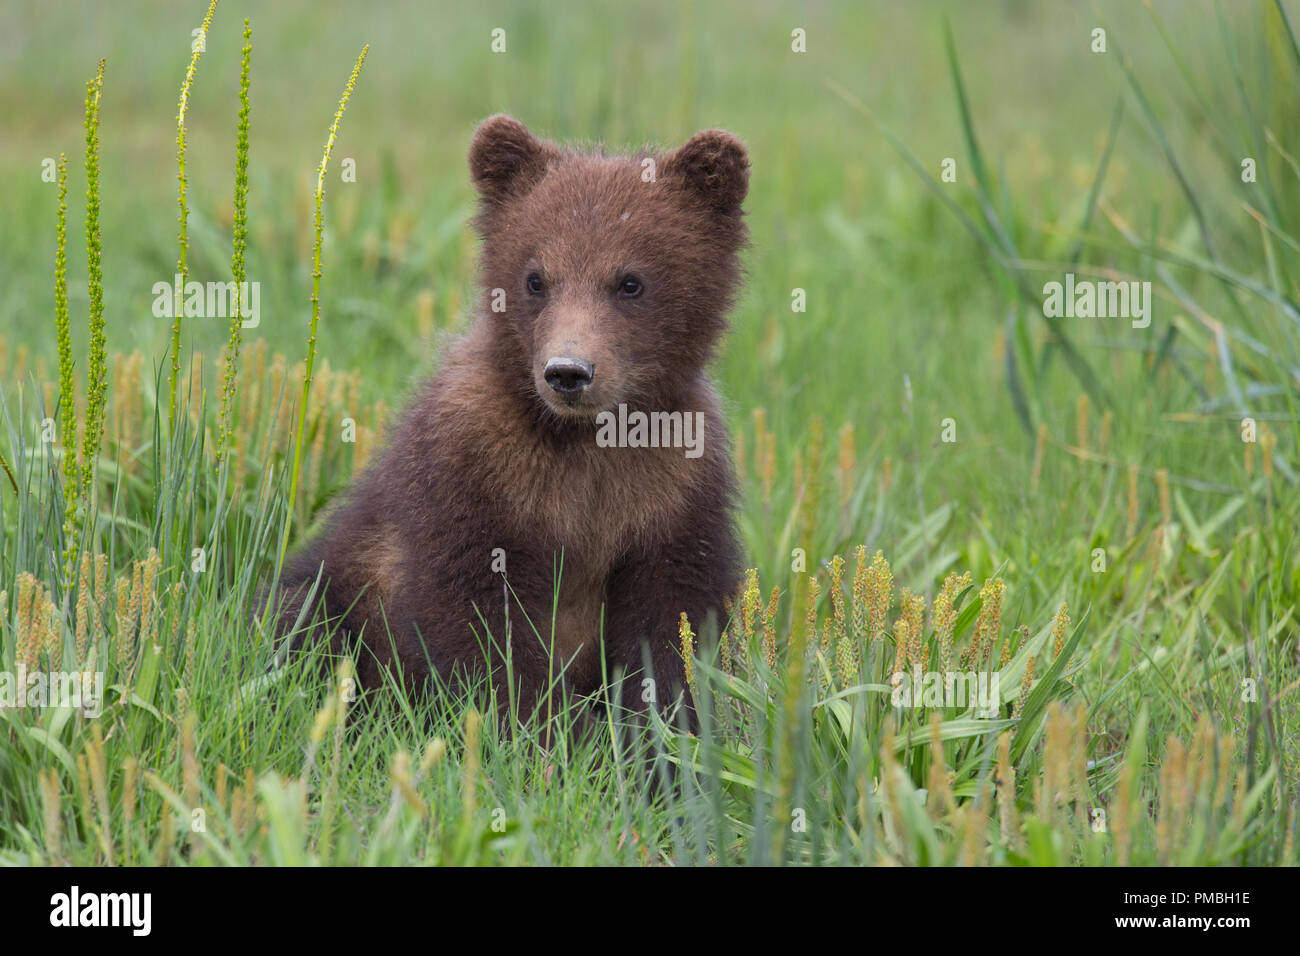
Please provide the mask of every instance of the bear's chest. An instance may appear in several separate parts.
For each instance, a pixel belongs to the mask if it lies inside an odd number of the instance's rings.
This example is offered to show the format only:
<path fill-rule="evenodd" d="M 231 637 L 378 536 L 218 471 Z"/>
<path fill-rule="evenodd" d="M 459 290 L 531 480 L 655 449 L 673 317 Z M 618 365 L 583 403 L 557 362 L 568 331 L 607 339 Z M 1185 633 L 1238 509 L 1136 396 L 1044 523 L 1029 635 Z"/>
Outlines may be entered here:
<path fill-rule="evenodd" d="M 599 449 L 595 454 L 559 470 L 542 472 L 529 487 L 532 492 L 511 510 L 519 524 L 515 531 L 542 545 L 542 553 L 562 569 L 554 597 L 548 601 L 542 620 L 549 623 L 554 614 L 554 648 L 557 661 L 574 660 L 579 669 L 588 666 L 602 635 L 602 622 L 609 620 L 608 605 L 619 596 L 608 592 L 608 581 L 626 552 L 665 543 L 680 523 L 693 482 L 679 450 L 673 458 L 663 449 Z M 543 639 L 552 639 L 542 627 Z"/>
<path fill-rule="evenodd" d="M 521 533 L 581 555 L 582 563 L 596 574 L 604 566 L 607 572 L 619 556 L 631 548 L 665 537 L 679 523 L 698 478 L 694 467 L 699 463 L 684 459 L 680 450 L 658 449 L 591 448 L 569 456 L 520 456 L 516 480 L 501 483 L 509 504 L 509 514 Z"/>
<path fill-rule="evenodd" d="M 560 666 L 572 666 L 581 671 L 586 670 L 593 659 L 591 652 L 597 648 L 602 638 L 602 625 L 607 597 L 606 576 L 591 570 L 572 566 L 567 562 L 553 600 L 554 628 L 550 636 L 542 629 L 543 640 L 547 640 L 553 650 L 555 663 Z"/>

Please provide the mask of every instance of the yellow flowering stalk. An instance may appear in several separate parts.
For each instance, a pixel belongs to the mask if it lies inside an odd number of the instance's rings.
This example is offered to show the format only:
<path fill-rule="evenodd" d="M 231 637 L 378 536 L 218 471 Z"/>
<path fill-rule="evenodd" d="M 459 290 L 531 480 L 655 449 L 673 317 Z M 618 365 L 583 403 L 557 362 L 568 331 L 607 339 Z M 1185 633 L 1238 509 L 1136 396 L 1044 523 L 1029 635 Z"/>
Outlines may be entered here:
<path fill-rule="evenodd" d="M 181 88 L 177 116 L 177 138 L 179 229 L 178 241 L 179 247 L 177 270 L 182 290 L 188 275 L 188 209 L 186 195 L 187 180 L 185 166 L 186 141 L 185 121 L 191 88 L 200 56 L 205 47 L 207 34 L 215 11 L 217 0 L 211 0 L 198 34 L 193 43 L 191 59 Z M 171 369 L 169 381 L 169 428 L 175 427 L 177 386 L 179 374 L 179 356 L 181 344 L 181 320 L 183 312 L 182 297 L 177 296 L 173 306 L 173 317 L 171 355 Z"/>
<path fill-rule="evenodd" d="M 362 49 L 346 84 L 331 126 L 318 170 L 315 203 L 312 305 L 305 367 L 301 390 L 294 447 L 294 454 L 289 486 L 288 510 L 280 547 L 279 564 L 283 563 L 293 519 L 301 462 L 308 399 L 315 359 L 316 337 L 320 314 L 320 282 L 322 274 L 322 259 L 324 220 L 323 209 L 325 180 L 329 159 L 333 149 L 344 112 L 352 94 L 369 48 L 368 44 Z"/>
<path fill-rule="evenodd" d="M 247 217 L 249 130 L 249 78 L 251 55 L 251 30 L 248 19 L 244 19 L 244 46 L 242 50 L 239 94 L 240 108 L 238 113 L 234 194 L 232 273 L 235 289 L 228 346 L 225 351 L 219 418 L 219 438 L 217 446 L 217 463 L 221 462 L 232 441 L 232 413 L 236 387 L 235 381 L 238 365 L 242 324 L 240 292 L 246 279 L 245 254 L 247 243 Z"/>
<path fill-rule="evenodd" d="M 694 699 L 696 692 L 694 663 L 695 651 L 695 636 L 685 612 L 681 612 L 679 628 L 680 651 L 684 667 L 687 684 Z"/>

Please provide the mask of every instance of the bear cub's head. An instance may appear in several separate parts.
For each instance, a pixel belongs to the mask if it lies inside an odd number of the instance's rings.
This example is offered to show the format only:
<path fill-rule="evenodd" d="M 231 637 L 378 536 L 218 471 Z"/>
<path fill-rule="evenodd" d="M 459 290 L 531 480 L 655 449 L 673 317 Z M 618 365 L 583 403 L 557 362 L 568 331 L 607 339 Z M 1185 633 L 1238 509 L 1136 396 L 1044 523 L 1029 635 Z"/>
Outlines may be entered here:
<path fill-rule="evenodd" d="M 738 254 L 747 239 L 741 206 L 748 189 L 749 160 L 743 143 L 722 130 L 701 131 L 676 150 L 613 156 L 569 150 L 536 138 L 518 121 L 500 114 L 485 121 L 474 136 L 469 155 L 470 172 L 481 199 L 476 224 L 484 240 L 481 278 L 503 363 L 516 381 L 559 419 L 577 423 L 625 403 L 634 409 L 671 411 L 701 375 L 723 330 L 740 274 Z"/>

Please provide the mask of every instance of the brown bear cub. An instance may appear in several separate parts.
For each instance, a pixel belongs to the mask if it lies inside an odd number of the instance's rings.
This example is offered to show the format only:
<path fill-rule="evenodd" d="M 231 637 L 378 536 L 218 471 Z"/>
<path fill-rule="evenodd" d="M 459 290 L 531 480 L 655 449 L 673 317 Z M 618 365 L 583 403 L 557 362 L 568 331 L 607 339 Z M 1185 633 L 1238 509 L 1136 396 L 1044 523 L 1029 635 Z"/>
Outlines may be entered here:
<path fill-rule="evenodd" d="M 612 701 L 636 712 L 653 702 L 666 711 L 680 699 L 693 720 L 678 638 L 682 612 L 698 633 L 709 619 L 726 624 L 723 602 L 739 585 L 740 555 L 731 513 L 735 483 L 720 400 L 705 374 L 738 287 L 749 164 L 744 146 L 729 133 L 709 129 L 670 152 L 617 156 L 571 150 L 538 139 L 512 117 L 495 116 L 482 123 L 471 143 L 468 166 L 480 197 L 483 305 L 469 332 L 448 348 L 441 370 L 423 386 L 390 434 L 391 443 L 366 470 L 320 534 L 289 562 L 282 580 L 278 633 L 299 645 L 314 624 L 341 653 L 361 642 L 357 677 L 371 689 L 395 663 L 412 691 L 436 676 L 446 685 L 490 675 L 502 712 L 526 718 L 562 687 L 576 696 L 594 695 L 623 675 Z"/>

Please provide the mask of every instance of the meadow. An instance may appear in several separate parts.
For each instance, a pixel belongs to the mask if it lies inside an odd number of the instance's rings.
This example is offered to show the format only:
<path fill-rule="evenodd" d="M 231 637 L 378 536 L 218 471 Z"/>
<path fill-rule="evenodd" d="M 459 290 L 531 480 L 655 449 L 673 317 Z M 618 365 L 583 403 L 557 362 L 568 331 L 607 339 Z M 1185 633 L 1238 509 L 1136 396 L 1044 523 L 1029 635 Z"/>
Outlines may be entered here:
<path fill-rule="evenodd" d="M 1286 3 L 711 4 L 492 3 L 434 11 L 426 4 L 219 3 L 204 33 L 205 3 L 8 4 L 0 34 L 17 39 L 0 60 L 0 457 L 0 864 L 537 864 L 1290 865 L 1299 862 L 1300 684 L 1297 450 L 1300 446 L 1300 7 Z M 385 696 L 354 714 L 346 661 L 328 678 L 313 655 L 282 661 L 257 618 L 257 592 L 384 439 L 385 424 L 477 308 L 474 199 L 463 157 L 476 122 L 502 111 L 553 140 L 673 146 L 709 125 L 735 131 L 752 155 L 746 286 L 716 368 L 743 488 L 740 524 L 751 570 L 722 634 L 681 633 L 705 720 L 698 736 L 659 723 L 650 738 L 677 784 L 648 788 L 619 727 L 586 744 L 545 747 L 534 727 L 503 734 L 480 695 Z M 1146 318 L 1051 316 L 1046 283 L 1081 280 L 1151 283 Z M 256 325 L 156 305 L 179 272 L 193 282 L 258 282 Z M 31 707 L 4 695 L 22 673 L 101 674 L 102 692 Z M 995 700 L 900 699 L 895 674 L 983 674 Z"/>

